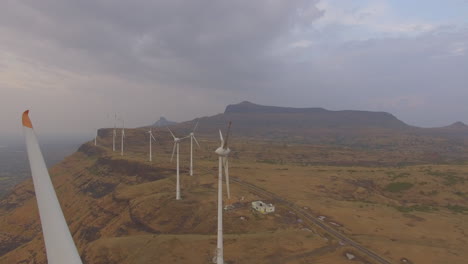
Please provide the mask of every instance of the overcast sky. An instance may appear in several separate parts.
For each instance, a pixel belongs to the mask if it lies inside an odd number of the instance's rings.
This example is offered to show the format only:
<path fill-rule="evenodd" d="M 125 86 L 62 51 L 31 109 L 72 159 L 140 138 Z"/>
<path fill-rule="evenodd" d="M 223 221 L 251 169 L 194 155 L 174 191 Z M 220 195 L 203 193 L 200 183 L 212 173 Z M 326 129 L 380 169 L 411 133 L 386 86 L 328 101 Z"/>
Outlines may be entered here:
<path fill-rule="evenodd" d="M 223 112 L 226 105 L 247 100 L 261 104 L 303 107 L 322 107 L 333 110 L 352 109 L 390 112 L 409 124 L 421 126 L 441 126 L 460 120 L 468 123 L 468 0 L 430 0 L 418 1 L 396 0 L 254 0 L 47 0 L 3 0 L 0 10 L 0 133 L 20 133 L 20 113 L 29 108 L 36 129 L 43 132 L 76 133 L 93 131 L 97 127 L 113 126 L 112 116 L 114 112 L 123 117 L 130 128 L 155 122 L 161 115 L 177 122 Z"/>

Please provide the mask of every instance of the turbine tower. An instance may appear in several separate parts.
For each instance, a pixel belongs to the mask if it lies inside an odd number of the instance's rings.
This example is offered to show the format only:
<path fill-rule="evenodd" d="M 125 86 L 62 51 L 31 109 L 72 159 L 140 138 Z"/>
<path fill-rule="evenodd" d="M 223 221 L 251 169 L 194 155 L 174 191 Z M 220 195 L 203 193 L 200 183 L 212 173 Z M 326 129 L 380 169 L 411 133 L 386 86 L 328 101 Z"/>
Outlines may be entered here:
<path fill-rule="evenodd" d="M 151 129 L 147 132 L 149 135 L 149 161 L 152 162 L 152 141 L 155 140 L 153 141 L 157 142 L 153 135 L 152 130 L 152 128 L 149 128 Z"/>
<path fill-rule="evenodd" d="M 117 134 L 116 133 L 116 128 L 117 116 L 115 112 L 114 128 L 113 131 L 113 151 L 114 153 L 116 149 L 115 145 L 116 146 L 115 142 Z"/>
<path fill-rule="evenodd" d="M 176 159 L 177 161 L 177 165 L 176 172 L 177 170 L 176 176 L 177 174 L 176 185 L 176 200 L 180 200 L 180 184 L 179 165 L 179 144 L 182 139 L 186 138 L 188 137 L 180 138 L 175 137 L 175 136 L 169 128 L 168 129 L 172 136 L 174 140 L 174 144 L 171 158 L 171 162 L 172 162 L 174 155 L 175 151 L 177 151 L 177 155 Z"/>
<path fill-rule="evenodd" d="M 30 119 L 28 114 L 29 109 L 22 114 L 22 121 L 26 144 L 28 157 L 39 211 L 47 258 L 48 263 L 53 264 L 65 263 L 72 264 L 82 264 L 81 260 L 57 198 L 56 193 L 46 166 Z"/>
<path fill-rule="evenodd" d="M 98 132 L 99 129 L 96 129 L 96 134 L 94 140 L 94 146 L 97 146 L 97 142 Z"/>
<path fill-rule="evenodd" d="M 121 119 L 122 123 L 122 127 L 121 140 L 121 156 L 123 156 L 124 152 L 124 140 L 125 134 L 124 125 L 124 121 L 125 120 Z"/>
<path fill-rule="evenodd" d="M 218 214 L 218 218 L 217 225 L 218 223 L 217 234 L 216 264 L 224 264 L 223 247 L 223 214 L 222 185 L 222 179 L 223 169 L 224 167 L 226 178 L 226 185 L 227 189 L 228 199 L 230 198 L 229 182 L 228 165 L 228 156 L 231 150 L 228 147 L 228 139 L 230 131 L 231 123 L 230 121 L 225 135 L 226 139 L 224 141 L 221 130 L 219 131 L 221 143 L 221 146 L 214 151 L 219 156 L 218 185 L 218 206 L 217 210 Z"/>
<path fill-rule="evenodd" d="M 192 131 L 189 135 L 190 139 L 190 176 L 193 176 L 193 141 L 195 141 L 195 142 L 200 149 L 200 146 L 194 134 L 195 131 L 198 126 L 198 120 Z"/>

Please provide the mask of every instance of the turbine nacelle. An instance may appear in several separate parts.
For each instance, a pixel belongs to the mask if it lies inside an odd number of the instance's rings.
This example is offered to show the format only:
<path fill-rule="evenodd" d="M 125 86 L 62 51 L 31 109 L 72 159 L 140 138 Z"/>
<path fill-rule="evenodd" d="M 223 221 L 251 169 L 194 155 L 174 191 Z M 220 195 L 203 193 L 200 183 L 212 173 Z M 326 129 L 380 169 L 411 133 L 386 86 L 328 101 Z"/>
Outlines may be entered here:
<path fill-rule="evenodd" d="M 227 157 L 231 151 L 229 148 L 225 149 L 222 147 L 220 147 L 216 149 L 215 152 L 217 154 L 220 156 L 225 157 Z"/>
<path fill-rule="evenodd" d="M 174 143 L 178 143 L 183 139 L 188 138 L 189 136 L 181 138 L 176 137 L 170 129 L 169 127 L 168 129 L 174 140 Z"/>
<path fill-rule="evenodd" d="M 178 150 L 178 146 L 181 141 L 182 140 L 186 138 L 191 137 L 189 136 L 181 138 L 176 137 L 172 132 L 169 127 L 168 129 L 174 140 L 173 151 L 172 150 L 171 162 L 173 159 L 174 155 L 176 151 L 176 147 Z M 178 154 L 178 151 L 177 152 Z"/>

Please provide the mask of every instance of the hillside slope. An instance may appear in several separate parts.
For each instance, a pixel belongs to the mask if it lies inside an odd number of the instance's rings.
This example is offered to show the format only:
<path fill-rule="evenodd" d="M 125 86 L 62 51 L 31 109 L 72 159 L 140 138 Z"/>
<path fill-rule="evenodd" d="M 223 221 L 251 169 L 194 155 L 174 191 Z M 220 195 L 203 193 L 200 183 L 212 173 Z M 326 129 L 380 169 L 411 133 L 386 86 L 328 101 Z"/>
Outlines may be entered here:
<path fill-rule="evenodd" d="M 78 151 L 53 168 L 51 174 L 63 210 L 84 263 L 209 263 L 213 255 L 216 241 L 216 173 L 216 158 L 211 151 L 205 154 L 204 169 L 199 168 L 197 177 L 187 177 L 186 161 L 182 163 L 182 201 L 175 201 L 175 172 L 173 163 L 168 163 L 171 148 L 170 140 L 159 146 L 155 158 L 157 165 L 148 163 L 139 154 L 143 149 L 135 149 L 124 157 L 110 151 L 110 137 L 99 139 L 103 147 L 95 147 L 90 143 L 82 145 Z M 250 212 L 250 201 L 261 199 L 246 190 L 231 186 L 237 209 L 225 212 L 226 258 L 230 263 L 263 263 L 272 259 L 276 253 L 278 260 L 289 258 L 289 263 L 300 263 L 301 255 L 314 248 L 326 247 L 337 250 L 336 242 L 328 243 L 318 236 L 310 237 L 309 231 L 301 231 L 303 227 L 296 217 L 279 208 L 274 216 L 255 215 Z M 0 263 L 25 263 L 46 264 L 45 253 L 32 182 L 28 180 L 17 186 L 0 204 Z M 330 250 L 316 256 L 322 258 L 335 258 Z M 250 254 L 256 246 L 266 248 L 260 253 Z M 280 236 L 289 242 L 285 243 L 271 238 Z M 136 132 L 129 129 L 129 135 Z"/>
<path fill-rule="evenodd" d="M 406 157 L 400 152 L 374 152 L 310 145 L 289 145 L 232 138 L 231 176 L 252 183 L 294 202 L 315 215 L 326 217 L 327 224 L 394 263 L 406 258 L 415 263 L 463 263 L 466 258 L 464 238 L 468 214 L 463 213 L 468 205 L 465 197 L 468 171 L 465 166 L 359 167 L 355 165 L 364 162 L 397 162 Z M 162 130 L 158 133 L 161 144 L 154 144 L 154 163 L 149 163 L 144 129 L 128 129 L 126 155 L 111 151 L 112 130 L 100 130 L 97 148 L 90 142 L 80 147 L 79 151 L 66 159 L 51 170 L 51 176 L 64 212 L 84 263 L 114 264 L 177 263 L 210 263 L 216 243 L 216 186 L 217 164 L 214 152 L 219 143 L 207 137 L 200 137 L 200 149 L 196 148 L 195 177 L 187 176 L 189 144 L 181 143 L 181 165 L 182 201 L 175 201 L 175 164 L 169 162 L 172 149 L 172 138 Z M 359 252 L 306 221 L 300 214 L 276 200 L 255 193 L 241 185 L 232 183 L 231 188 L 236 209 L 224 212 L 225 246 L 225 259 L 227 263 L 275 263 L 279 264 L 322 263 L 349 263 L 346 253 L 356 256 L 352 263 L 375 263 Z M 15 188 L 0 204 L 0 263 L 26 263 L 45 264 L 45 255 L 34 193 L 31 181 L 26 181 Z M 272 202 L 277 206 L 274 215 L 263 215 L 250 211 L 250 203 L 256 200 Z M 406 193 L 387 191 L 389 183 L 399 185 L 403 182 L 411 182 L 412 190 Z M 316 166 L 318 161 L 341 162 L 340 166 Z"/>
<path fill-rule="evenodd" d="M 224 129 L 229 120 L 233 122 L 232 131 L 233 138 L 285 144 L 295 144 L 319 146 L 327 148 L 338 148 L 351 149 L 354 156 L 363 151 L 371 151 L 374 157 L 383 156 L 396 157 L 404 164 L 431 162 L 442 163 L 460 163 L 468 158 L 468 127 L 458 123 L 447 127 L 435 128 L 421 128 L 408 125 L 398 119 L 389 113 L 364 111 L 331 111 L 320 108 L 292 108 L 286 107 L 264 106 L 247 102 L 227 106 L 224 113 L 196 119 L 178 124 L 170 127 L 180 135 L 184 136 L 189 134 L 197 122 L 199 122 L 197 135 L 215 140 L 218 136 L 218 129 Z M 388 164 L 389 159 L 381 158 L 378 164 Z M 158 132 L 163 134 L 168 130 L 163 128 Z M 337 159 L 334 164 L 341 164 L 342 160 Z"/>
<path fill-rule="evenodd" d="M 230 157 L 231 175 L 263 187 L 296 203 L 319 216 L 326 216 L 330 225 L 395 263 L 408 258 L 418 263 L 464 263 L 466 235 L 458 230 L 466 229 L 468 206 L 466 189 L 468 171 L 463 164 L 468 157 L 468 150 L 463 141 L 464 126 L 457 124 L 446 128 L 421 129 L 408 126 L 389 114 L 352 111 L 330 111 L 314 108 L 302 109 L 267 107 L 244 103 L 227 107 L 225 113 L 193 120 L 172 126 L 176 136 L 186 136 L 196 122 L 200 121 L 197 133 L 202 148 L 196 147 L 195 177 L 187 176 L 189 141 L 181 142 L 182 201 L 175 201 L 175 164 L 169 162 L 174 141 L 165 127 L 153 129 L 158 142 L 153 145 L 153 163 L 148 162 L 147 128 L 126 129 L 125 155 L 112 151 L 112 129 L 100 129 L 97 148 L 90 142 L 82 145 L 78 151 L 51 169 L 51 176 L 68 223 L 84 263 L 210 263 L 216 243 L 216 192 L 217 158 L 213 151 L 219 146 L 217 131 L 225 126 L 227 120 L 233 120 L 232 152 Z M 232 184 L 233 201 L 237 209 L 225 212 L 225 227 L 226 263 L 349 263 L 345 253 L 353 253 L 355 263 L 374 263 L 348 245 L 343 244 L 306 221 L 290 208 L 278 204 L 275 214 L 265 216 L 250 211 L 250 201 L 269 199 L 240 185 Z M 32 181 L 28 180 L 18 185 L 0 203 L 0 263 L 26 263 L 45 264 L 45 254 Z M 387 186 L 412 187 L 410 192 L 395 191 Z M 342 127 L 341 120 L 348 115 L 351 122 Z M 445 137 L 455 133 L 459 138 Z M 281 203 L 279 199 L 265 202 Z M 426 164 L 412 167 L 407 164 Z"/>

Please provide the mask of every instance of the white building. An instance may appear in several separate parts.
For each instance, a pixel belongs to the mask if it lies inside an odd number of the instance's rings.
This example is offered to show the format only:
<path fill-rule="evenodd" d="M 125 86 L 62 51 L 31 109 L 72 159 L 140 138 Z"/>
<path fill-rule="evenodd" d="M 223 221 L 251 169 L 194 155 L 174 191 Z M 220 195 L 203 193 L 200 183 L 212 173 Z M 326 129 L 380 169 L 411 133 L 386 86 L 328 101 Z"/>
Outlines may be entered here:
<path fill-rule="evenodd" d="M 255 201 L 253 202 L 252 203 L 252 208 L 257 211 L 263 214 L 273 213 L 275 210 L 275 208 L 273 204 L 267 204 L 261 201 Z"/>

